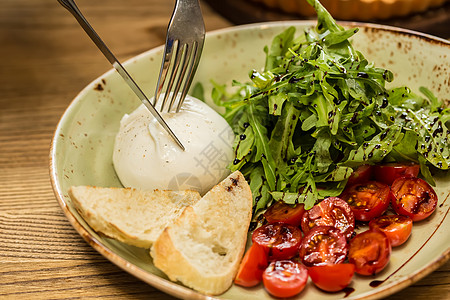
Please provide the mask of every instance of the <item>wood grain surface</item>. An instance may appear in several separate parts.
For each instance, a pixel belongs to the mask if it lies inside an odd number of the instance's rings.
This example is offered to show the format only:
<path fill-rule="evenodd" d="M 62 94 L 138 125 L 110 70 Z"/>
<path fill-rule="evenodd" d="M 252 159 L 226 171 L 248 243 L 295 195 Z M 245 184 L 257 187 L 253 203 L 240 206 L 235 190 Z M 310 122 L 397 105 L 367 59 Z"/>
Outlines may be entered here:
<path fill-rule="evenodd" d="M 80 299 L 100 298 L 107 299 L 171 299 L 171 297 L 155 289 L 123 271 L 102 257 L 79 236 L 66 219 L 55 199 L 49 179 L 48 160 L 50 142 L 58 120 L 71 101 L 81 89 L 98 76 L 111 68 L 109 64 L 84 33 L 71 15 L 54 0 L 0 0 L 0 243 L 0 299 Z M 91 23 L 118 58 L 122 61 L 163 43 L 166 29 L 174 4 L 174 0 L 77 0 L 79 6 Z M 388 299 L 443 299 L 450 295 L 450 263 L 446 263 L 427 277 Z M 202 1 L 202 5 L 207 31 L 233 25 Z"/>

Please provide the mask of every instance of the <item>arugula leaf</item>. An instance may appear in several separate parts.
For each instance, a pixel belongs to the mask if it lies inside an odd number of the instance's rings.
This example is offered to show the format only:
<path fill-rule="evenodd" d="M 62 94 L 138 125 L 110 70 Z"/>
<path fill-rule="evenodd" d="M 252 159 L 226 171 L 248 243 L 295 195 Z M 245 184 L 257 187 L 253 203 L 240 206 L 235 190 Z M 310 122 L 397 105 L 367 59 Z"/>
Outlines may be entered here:
<path fill-rule="evenodd" d="M 421 92 L 427 97 L 431 105 L 431 111 L 435 111 L 439 108 L 443 106 L 443 101 L 436 98 L 432 92 L 428 89 L 425 87 L 420 87 L 419 90 Z"/>
<path fill-rule="evenodd" d="M 264 171 L 261 164 L 253 169 L 249 177 L 250 184 L 249 184 L 252 192 L 253 200 L 253 213 L 254 215 L 259 211 L 263 210 L 270 203 L 271 199 L 269 191 L 270 190 L 265 179 Z"/>
<path fill-rule="evenodd" d="M 191 96 L 192 96 L 204 102 L 205 101 L 204 90 L 203 85 L 199 82 L 197 82 L 193 87 L 191 93 L 190 92 Z"/>
<path fill-rule="evenodd" d="M 257 106 L 252 103 L 248 107 L 249 122 L 254 132 L 255 139 L 254 145 L 256 149 L 255 157 L 260 159 L 263 165 L 266 178 L 268 184 L 271 190 L 274 190 L 276 185 L 275 164 L 272 154 L 269 147 L 268 133 L 267 128 L 263 126 L 264 122 L 262 120 L 266 114 L 266 110 L 261 110 L 262 106 Z"/>
<path fill-rule="evenodd" d="M 449 131 L 444 122 L 440 118 L 439 113 L 431 113 L 430 109 L 425 108 L 415 112 L 410 110 L 406 110 L 406 114 L 412 118 L 412 121 L 404 125 L 408 128 L 410 128 L 416 132 L 418 137 L 417 150 L 422 156 L 426 158 L 428 162 L 441 169 L 448 170 L 450 165 L 450 159 L 449 138 L 450 136 Z"/>
<path fill-rule="evenodd" d="M 435 186 L 436 185 L 434 180 L 428 167 L 426 159 L 421 155 L 419 155 L 418 160 L 419 160 L 421 175 L 433 186 Z"/>
<path fill-rule="evenodd" d="M 402 137 L 398 144 L 395 145 L 393 149 L 394 152 L 391 154 L 399 156 L 394 161 L 403 161 L 401 160 L 418 162 L 418 153 L 416 149 L 418 140 L 418 136 L 415 132 L 411 130 L 405 129 L 405 132 Z"/>
<path fill-rule="evenodd" d="M 287 102 L 283 109 L 283 114 L 279 118 L 273 129 L 270 141 L 268 143 L 271 153 L 273 153 L 274 159 L 275 164 L 278 166 L 290 159 L 293 152 L 293 145 L 292 140 L 293 136 L 298 120 L 299 112 L 294 106 L 291 102 Z"/>
<path fill-rule="evenodd" d="M 395 141 L 400 137 L 401 132 L 401 128 L 398 126 L 393 126 L 385 129 L 369 141 L 364 142 L 355 150 L 351 150 L 348 156 L 347 161 L 343 162 L 343 165 L 352 166 L 356 166 L 365 163 L 375 162 L 379 162 L 393 149 Z"/>
<path fill-rule="evenodd" d="M 393 80 L 393 72 L 376 67 L 354 48 L 349 40 L 358 30 L 354 28 L 346 29 L 336 23 L 318 0 L 307 0 L 317 11 L 318 21 L 316 29 L 308 29 L 297 37 L 295 27 L 290 27 L 275 36 L 270 46 L 265 47 L 266 60 L 263 71 L 250 70 L 248 83 L 232 82 L 233 92 L 229 93 L 224 85 L 214 84 L 212 95 L 214 103 L 225 108 L 224 117 L 231 125 L 236 135 L 234 145 L 235 159 L 230 166 L 230 170 L 241 170 L 249 181 L 254 198 L 253 217 L 260 214 L 274 201 L 283 201 L 290 204 L 304 203 L 307 209 L 325 197 L 336 196 L 342 192 L 354 168 L 362 164 L 372 164 L 395 161 L 413 161 L 420 164 L 422 176 L 433 185 L 430 167 L 445 170 L 450 168 L 449 130 L 450 110 L 426 88 L 419 88 L 425 98 L 412 92 L 408 87 L 386 89 L 385 84 Z"/>
<path fill-rule="evenodd" d="M 271 192 L 272 197 L 276 201 L 283 201 L 288 204 L 295 204 L 304 203 L 305 209 L 309 209 L 313 207 L 318 197 L 318 192 L 315 185 L 315 181 L 310 177 L 308 177 L 308 183 L 304 189 L 300 192 L 296 193 L 286 192 Z"/>
<path fill-rule="evenodd" d="M 265 70 L 269 70 L 274 68 L 280 65 L 281 56 L 284 56 L 288 50 L 289 45 L 290 45 L 294 38 L 295 32 L 296 31 L 294 27 L 289 27 L 288 29 L 278 35 L 274 37 L 270 49 L 270 53 L 268 48 L 264 49 L 267 55 L 266 59 Z"/>

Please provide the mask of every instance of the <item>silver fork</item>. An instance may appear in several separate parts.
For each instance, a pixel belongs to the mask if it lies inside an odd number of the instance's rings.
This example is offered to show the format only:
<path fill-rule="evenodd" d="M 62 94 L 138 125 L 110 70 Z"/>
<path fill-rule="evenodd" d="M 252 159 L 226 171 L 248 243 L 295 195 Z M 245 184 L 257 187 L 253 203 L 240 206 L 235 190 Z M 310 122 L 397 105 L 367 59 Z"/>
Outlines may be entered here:
<path fill-rule="evenodd" d="M 200 7 L 199 0 L 177 0 L 175 6 L 168 28 L 164 52 L 159 76 L 155 92 L 154 104 L 155 108 L 162 94 L 164 94 L 160 108 L 161 112 L 170 111 L 174 108 L 179 111 L 191 84 L 198 65 L 203 47 L 205 35 L 205 27 Z M 167 76 L 170 71 L 170 75 L 167 81 Z"/>
<path fill-rule="evenodd" d="M 85 18 L 73 0 L 58 0 L 58 2 L 72 14 L 91 39 L 120 75 L 147 108 L 162 126 L 180 147 L 183 151 L 185 149 L 181 142 L 173 132 L 155 108 L 141 89 L 122 65 L 98 35 Z"/>

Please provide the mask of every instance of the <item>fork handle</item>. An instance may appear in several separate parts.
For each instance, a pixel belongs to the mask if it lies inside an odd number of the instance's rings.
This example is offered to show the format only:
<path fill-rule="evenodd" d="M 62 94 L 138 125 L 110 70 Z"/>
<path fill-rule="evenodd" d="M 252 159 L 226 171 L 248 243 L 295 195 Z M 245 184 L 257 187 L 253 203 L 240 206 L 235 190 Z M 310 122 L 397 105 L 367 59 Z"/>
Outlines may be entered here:
<path fill-rule="evenodd" d="M 113 64 L 119 61 L 117 59 L 113 54 L 108 48 L 92 27 L 83 15 L 73 0 L 58 0 L 58 2 L 72 14 L 81 26 L 91 39 L 96 45 L 112 65 Z"/>

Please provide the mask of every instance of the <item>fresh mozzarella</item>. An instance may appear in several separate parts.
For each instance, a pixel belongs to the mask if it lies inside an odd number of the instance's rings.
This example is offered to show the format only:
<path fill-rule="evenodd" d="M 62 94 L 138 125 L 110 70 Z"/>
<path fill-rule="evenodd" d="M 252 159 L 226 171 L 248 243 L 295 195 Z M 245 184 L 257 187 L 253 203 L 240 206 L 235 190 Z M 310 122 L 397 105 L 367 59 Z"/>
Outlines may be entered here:
<path fill-rule="evenodd" d="M 143 189 L 165 189 L 174 190 L 191 189 L 196 190 L 203 194 L 229 174 L 226 166 L 233 160 L 233 149 L 234 133 L 224 118 L 205 103 L 191 96 L 187 96 L 180 111 L 176 113 L 161 113 L 163 118 L 185 147 L 185 152 L 180 148 L 166 132 L 151 114 L 144 105 L 139 106 L 136 110 L 122 118 L 119 131 L 116 136 L 113 155 L 113 161 L 116 172 L 122 184 L 126 187 L 131 187 Z"/>

